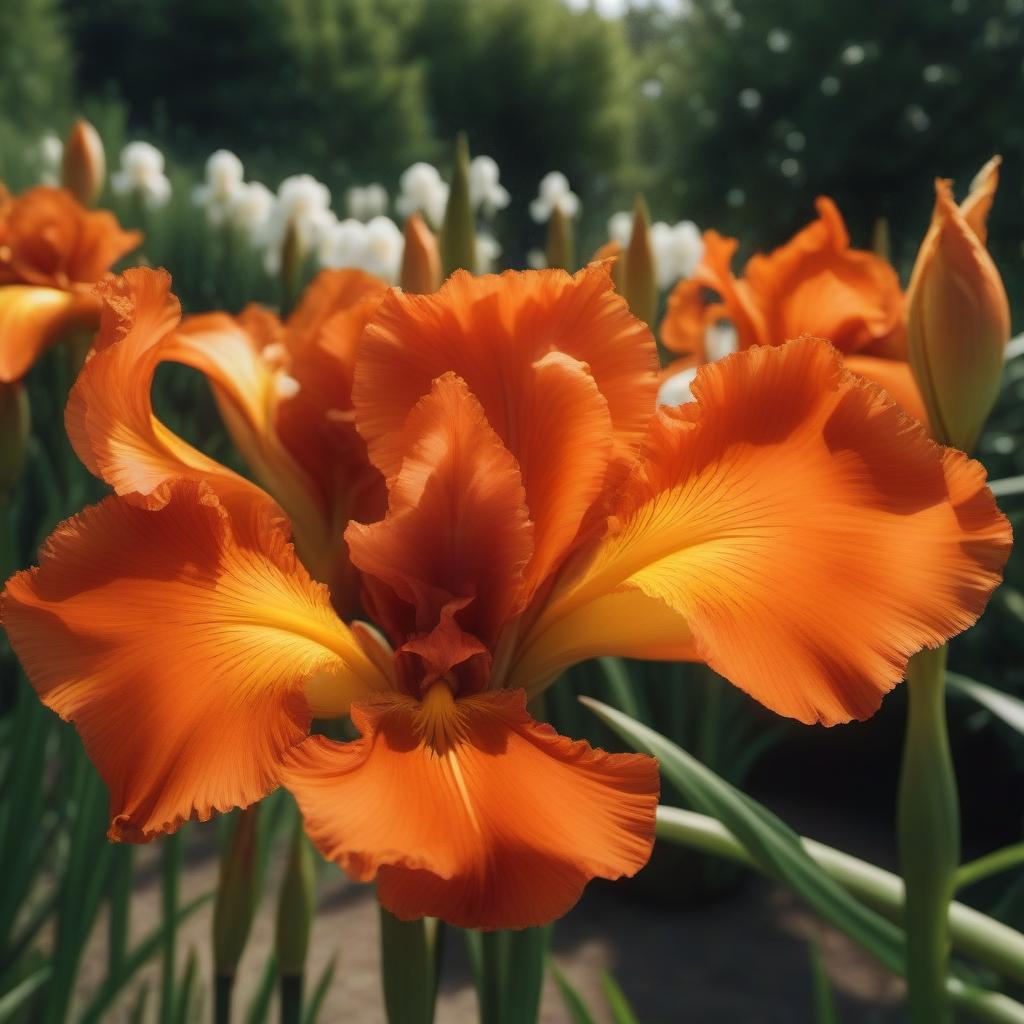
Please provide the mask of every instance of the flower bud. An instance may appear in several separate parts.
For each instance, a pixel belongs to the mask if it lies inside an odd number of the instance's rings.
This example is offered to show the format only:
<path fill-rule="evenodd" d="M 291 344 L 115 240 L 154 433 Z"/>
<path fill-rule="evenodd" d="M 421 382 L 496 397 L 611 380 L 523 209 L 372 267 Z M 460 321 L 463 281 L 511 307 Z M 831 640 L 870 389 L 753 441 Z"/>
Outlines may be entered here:
<path fill-rule="evenodd" d="M 280 888 L 275 939 L 278 969 L 281 976 L 301 976 L 304 968 L 315 907 L 316 873 L 314 855 L 300 822 L 294 832 L 287 864 Z"/>
<path fill-rule="evenodd" d="M 247 941 L 258 898 L 259 888 L 257 855 L 258 805 L 240 811 L 232 834 L 222 858 L 214 912 L 213 941 L 215 973 L 220 977 L 233 977 Z"/>
<path fill-rule="evenodd" d="M 561 269 L 573 272 L 575 263 L 575 250 L 573 226 L 571 218 L 567 216 L 561 206 L 554 205 L 548 223 L 545 253 L 547 267 Z"/>
<path fill-rule="evenodd" d="M 459 269 L 465 269 L 472 273 L 477 265 L 476 252 L 476 234 L 470 194 L 469 173 L 469 153 L 468 142 L 464 133 L 457 136 L 454 167 L 441 235 L 441 252 L 443 271 L 446 276 Z"/>
<path fill-rule="evenodd" d="M 6 492 L 13 490 L 23 466 L 30 429 L 30 412 L 28 395 L 20 381 L 5 382 L 0 379 L 0 498 Z"/>
<path fill-rule="evenodd" d="M 102 140 L 93 125 L 84 119 L 77 119 L 68 136 L 63 149 L 62 186 L 72 193 L 81 204 L 88 207 L 95 205 L 104 187 L 106 173 L 105 154 Z"/>
<path fill-rule="evenodd" d="M 440 254 L 436 238 L 420 214 L 414 211 L 406 220 L 404 231 L 404 245 L 399 282 L 404 291 L 416 294 L 429 294 L 437 290 L 441 283 L 441 269 Z"/>
<path fill-rule="evenodd" d="M 637 195 L 634 208 L 633 227 L 629 243 L 619 261 L 619 290 L 627 301 L 634 316 L 650 325 L 654 323 L 658 298 L 656 273 L 653 250 L 650 237 L 650 219 L 646 203 L 642 195 Z"/>
<path fill-rule="evenodd" d="M 908 345 L 909 359 L 937 440 L 965 451 L 972 450 L 997 397 L 1010 325 L 1009 305 L 1003 282 L 985 246 L 985 220 L 997 185 L 998 161 L 989 161 L 961 208 L 955 204 L 949 180 L 936 181 L 936 201 L 932 221 L 917 257 L 907 297 Z"/>

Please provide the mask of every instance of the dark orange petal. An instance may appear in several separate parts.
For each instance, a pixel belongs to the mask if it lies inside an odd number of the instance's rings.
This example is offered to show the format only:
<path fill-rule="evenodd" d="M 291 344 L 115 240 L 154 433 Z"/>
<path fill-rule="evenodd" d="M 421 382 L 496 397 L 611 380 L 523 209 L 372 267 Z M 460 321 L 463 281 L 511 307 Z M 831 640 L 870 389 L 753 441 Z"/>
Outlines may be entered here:
<path fill-rule="evenodd" d="M 524 490 L 516 462 L 487 422 L 482 407 L 458 376 L 449 373 L 436 380 L 431 390 L 411 411 L 404 430 L 406 454 L 400 471 L 389 483 L 389 508 L 384 520 L 370 525 L 351 523 L 346 532 L 352 562 L 369 578 L 366 582 L 373 614 L 399 644 L 414 634 L 431 634 L 439 628 L 437 663 L 444 661 L 443 652 L 453 650 L 450 623 L 442 621 L 445 610 L 464 632 L 491 647 L 503 623 L 522 606 L 523 571 L 533 551 L 533 529 L 524 502 Z M 424 636 L 414 651 L 425 656 Z"/>
<path fill-rule="evenodd" d="M 662 331 L 677 343 L 689 350 L 696 348 L 696 326 L 693 313 L 704 305 L 702 333 L 709 323 L 718 318 L 728 318 L 736 328 L 739 349 L 768 342 L 765 313 L 758 305 L 748 283 L 735 277 L 730 266 L 738 246 L 738 241 L 721 235 L 714 231 L 705 231 L 703 238 L 703 255 L 690 280 L 679 283 L 670 298 Z M 719 300 L 712 308 L 700 303 L 700 288 L 714 292 Z M 682 321 L 678 324 L 668 322 L 678 318 Z"/>
<path fill-rule="evenodd" d="M 150 508 L 166 503 L 170 482 L 183 478 L 204 480 L 229 502 L 234 495 L 267 497 L 256 486 L 207 457 L 171 432 L 153 413 L 150 394 L 156 366 L 170 355 L 180 315 L 178 300 L 170 293 L 170 278 L 166 272 L 137 268 L 101 284 L 97 291 L 103 303 L 100 328 L 92 352 L 71 391 L 65 414 L 66 429 L 75 451 L 86 466 L 121 495 Z"/>
<path fill-rule="evenodd" d="M 986 487 L 984 469 L 958 452 L 938 447 L 874 385 L 843 370 L 837 351 L 823 342 L 806 338 L 782 347 L 759 346 L 701 369 L 693 388 L 697 403 L 659 413 L 638 471 L 623 490 L 606 538 L 564 579 L 526 641 L 511 677 L 513 684 L 536 689 L 567 663 L 597 654 L 639 654 L 635 630 L 638 620 L 654 657 L 689 646 L 713 667 L 774 711 L 807 722 L 835 723 L 871 715 L 885 693 L 902 678 L 908 657 L 925 646 L 936 646 L 975 622 L 1001 575 L 1011 542 L 1011 530 Z M 664 605 L 660 618 L 653 613 L 652 601 Z"/>
<path fill-rule="evenodd" d="M 576 902 L 589 879 L 630 876 L 645 864 L 651 850 L 658 793 L 657 763 L 639 754 L 611 755 L 559 736 L 550 726 L 538 724 L 526 714 L 523 694 L 501 690 L 454 702 L 440 694 L 441 709 L 403 698 L 379 705 L 353 705 L 353 719 L 363 738 L 344 745 L 315 736 L 294 749 L 281 778 L 300 803 L 307 831 L 322 853 L 360 881 L 376 880 L 380 902 L 401 920 L 433 915 L 459 927 L 490 929 L 541 925 L 562 915 Z"/>
<path fill-rule="evenodd" d="M 122 230 L 115 217 L 107 211 L 90 211 L 80 205 L 68 191 L 40 186 L 28 190 L 0 209 L 0 283 L 18 282 L 81 292 L 99 280 L 120 258 L 139 244 L 141 236 L 138 232 Z"/>
<path fill-rule="evenodd" d="M 572 277 L 559 270 L 476 277 L 457 272 L 432 296 L 415 296 L 393 291 L 385 298 L 362 340 L 353 393 L 357 427 L 368 442 L 370 456 L 387 477 L 397 474 L 404 456 L 402 428 L 410 409 L 430 390 L 432 380 L 451 370 L 460 376 L 483 407 L 487 421 L 518 462 L 538 540 L 538 573 L 558 560 L 579 524 L 573 518 L 596 495 L 610 418 L 612 461 L 631 459 L 653 409 L 657 384 L 653 338 L 613 289 L 606 265 L 592 265 Z M 571 413 L 556 418 L 549 409 L 553 390 L 563 385 Z"/>
<path fill-rule="evenodd" d="M 52 345 L 73 331 L 94 330 L 98 323 L 100 303 L 94 296 L 59 290 L 54 288 L 12 284 L 0 286 L 0 382 L 8 383 L 19 380 L 27 373 L 38 358 Z"/>
<path fill-rule="evenodd" d="M 110 789 L 111 838 L 143 841 L 177 828 L 184 820 L 255 802 L 277 784 L 277 764 L 286 750 L 304 737 L 312 714 L 302 688 L 313 675 L 330 677 L 333 699 L 366 693 L 385 684 L 346 627 L 333 615 L 325 588 L 311 582 L 281 532 L 268 521 L 265 504 L 254 502 L 230 519 L 205 485 L 186 480 L 169 486 L 165 506 L 154 512 L 113 497 L 60 525 L 41 552 L 39 567 L 11 578 L 3 594 L 0 618 L 42 702 L 76 725 L 88 753 Z"/>
<path fill-rule="evenodd" d="M 752 257 L 744 272 L 754 301 L 763 312 L 766 325 L 766 343 L 779 344 L 806 334 L 829 340 L 844 353 L 857 351 L 890 338 L 898 329 L 902 319 L 904 304 L 898 277 L 888 262 L 870 252 L 850 249 L 848 232 L 837 208 L 831 200 L 822 196 L 816 203 L 819 217 L 783 246 L 768 254 Z"/>
<path fill-rule="evenodd" d="M 887 359 L 861 354 L 856 354 L 845 357 L 844 364 L 848 370 L 866 378 L 886 390 L 891 398 L 907 413 L 916 419 L 931 433 L 926 408 L 912 371 L 908 363 L 900 360 Z"/>
<path fill-rule="evenodd" d="M 669 295 L 665 315 L 660 327 L 659 336 L 662 343 L 668 350 L 680 356 L 672 362 L 678 372 L 706 362 L 705 339 L 708 322 L 708 310 L 714 304 L 708 295 L 708 289 L 701 281 L 690 279 L 680 281 Z"/>
<path fill-rule="evenodd" d="M 192 366 L 207 376 L 230 434 L 259 482 L 281 504 L 291 521 L 300 556 L 316 578 L 330 584 L 336 607 L 354 611 L 357 585 L 341 535 L 350 518 L 373 521 L 383 515 L 384 478 L 368 461 L 366 446 L 353 425 L 351 395 L 356 345 L 386 286 L 358 270 L 322 272 L 307 289 L 297 309 L 283 325 L 270 311 L 251 305 L 237 319 L 218 313 L 186 318 L 166 356 Z"/>

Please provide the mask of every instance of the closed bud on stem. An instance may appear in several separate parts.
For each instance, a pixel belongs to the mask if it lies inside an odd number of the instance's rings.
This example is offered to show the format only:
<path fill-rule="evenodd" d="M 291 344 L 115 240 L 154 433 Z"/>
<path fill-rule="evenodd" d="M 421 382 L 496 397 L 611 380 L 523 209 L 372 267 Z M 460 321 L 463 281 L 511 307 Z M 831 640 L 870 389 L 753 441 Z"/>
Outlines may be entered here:
<path fill-rule="evenodd" d="M 888 218 L 881 216 L 875 219 L 872 229 L 872 251 L 879 257 L 888 261 L 891 259 L 891 243 L 890 230 Z"/>
<path fill-rule="evenodd" d="M 63 149 L 62 186 L 72 193 L 81 204 L 88 207 L 94 206 L 104 188 L 106 173 L 105 153 L 101 138 L 92 124 L 83 119 L 77 119 L 68 136 Z"/>
<path fill-rule="evenodd" d="M 938 441 L 969 452 L 973 449 L 997 397 L 1010 326 L 1009 304 L 1002 279 L 986 247 L 986 219 L 998 182 L 998 158 L 989 162 L 973 183 L 970 194 L 960 207 L 955 204 L 949 180 L 936 181 L 936 201 L 931 224 L 917 257 L 907 297 L 908 351 L 911 366 Z"/>
<path fill-rule="evenodd" d="M 465 269 L 474 274 L 477 263 L 476 256 L 476 231 L 470 195 L 469 180 L 469 148 L 465 133 L 459 133 L 456 140 L 454 167 L 441 235 L 441 255 L 443 270 L 446 277 L 456 270 Z"/>
<path fill-rule="evenodd" d="M 281 976 L 301 976 L 304 969 L 315 906 L 316 868 L 313 851 L 306 837 L 300 821 L 295 828 L 289 852 L 289 856 L 279 895 L 275 939 L 278 969 Z"/>
<path fill-rule="evenodd" d="M 620 290 L 634 316 L 650 325 L 654 323 L 657 305 L 657 282 L 653 250 L 650 237 L 650 218 L 646 203 L 642 195 L 638 194 L 635 200 L 633 226 L 629 244 L 620 259 Z"/>
<path fill-rule="evenodd" d="M 258 806 L 252 806 L 241 811 L 222 857 L 214 912 L 213 939 L 215 973 L 220 977 L 232 977 L 235 972 L 247 941 L 259 894 L 259 883 L 257 867 Z"/>
<path fill-rule="evenodd" d="M 22 470 L 30 429 L 30 412 L 28 395 L 20 381 L 6 382 L 0 381 L 0 498 L 6 493 L 13 490 Z"/>
<path fill-rule="evenodd" d="M 555 269 L 561 269 L 571 272 L 575 269 L 575 246 L 572 220 L 564 212 L 560 206 L 556 204 L 553 209 L 548 224 L 545 252 L 547 267 Z"/>
<path fill-rule="evenodd" d="M 293 219 L 288 224 L 284 237 L 281 254 L 280 273 L 282 304 L 282 313 L 286 314 L 290 312 L 297 298 L 299 289 L 299 278 L 303 258 L 303 254 L 299 227 Z"/>
<path fill-rule="evenodd" d="M 436 237 L 419 213 L 413 213 L 406 219 L 404 231 L 404 246 L 399 283 L 404 291 L 416 294 L 431 294 L 440 287 L 442 277 L 440 253 Z"/>

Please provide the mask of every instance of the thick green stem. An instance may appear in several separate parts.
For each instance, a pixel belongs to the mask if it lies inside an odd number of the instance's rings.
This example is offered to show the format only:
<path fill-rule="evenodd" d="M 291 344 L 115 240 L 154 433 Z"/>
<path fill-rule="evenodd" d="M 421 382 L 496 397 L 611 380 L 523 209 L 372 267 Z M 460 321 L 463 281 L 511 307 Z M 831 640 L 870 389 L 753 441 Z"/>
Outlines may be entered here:
<path fill-rule="evenodd" d="M 167 922 L 174 920 L 177 915 L 183 849 L 180 831 L 163 838 L 161 897 L 163 920 Z M 168 1024 L 173 1019 L 176 985 L 176 928 L 169 928 L 164 941 L 162 953 L 160 1020 L 162 1024 Z"/>
<path fill-rule="evenodd" d="M 995 874 L 1010 870 L 1024 864 L 1024 843 L 1017 843 L 992 852 L 961 866 L 955 875 L 955 886 L 958 891 Z"/>
<path fill-rule="evenodd" d="M 1011 980 L 1024 984 L 1024 934 L 964 904 L 953 902 L 950 908 L 950 929 L 955 950 Z M 845 888 L 863 902 L 898 924 L 903 924 L 904 904 L 903 882 L 897 875 L 814 840 L 802 837 L 801 842 L 812 859 Z M 741 862 L 753 867 L 757 865 L 739 841 L 717 820 L 705 815 L 672 807 L 660 806 L 657 813 L 657 836 L 661 839 Z"/>
<path fill-rule="evenodd" d="M 380 910 L 381 944 L 381 970 L 388 1024 L 433 1024 L 439 965 L 439 922 L 428 919 L 409 921 L 399 920 L 382 906 Z"/>
<path fill-rule="evenodd" d="M 911 1024 L 945 1024 L 953 1019 L 946 988 L 950 953 L 949 910 L 955 887 L 955 877 L 960 855 L 960 831 L 958 797 L 947 731 L 945 711 L 945 682 L 946 646 L 933 651 L 923 651 L 912 659 L 907 671 L 908 716 L 898 799 L 898 834 L 901 870 L 906 890 L 907 974 Z"/>

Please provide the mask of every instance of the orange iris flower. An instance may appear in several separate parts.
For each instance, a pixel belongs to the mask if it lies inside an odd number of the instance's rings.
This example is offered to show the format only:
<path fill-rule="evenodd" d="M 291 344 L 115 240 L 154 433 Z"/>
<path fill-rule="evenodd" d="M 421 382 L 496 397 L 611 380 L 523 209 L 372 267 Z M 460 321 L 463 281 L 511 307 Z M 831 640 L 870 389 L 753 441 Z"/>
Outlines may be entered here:
<path fill-rule="evenodd" d="M 87 210 L 66 190 L 39 186 L 12 199 L 0 185 L 0 385 L 19 381 L 48 347 L 73 330 L 95 330 L 102 302 L 92 292 L 114 263 L 140 243 L 140 233 L 123 230 L 110 212 Z"/>
<path fill-rule="evenodd" d="M 386 515 L 347 526 L 345 536 L 375 628 L 344 623 L 293 552 L 282 516 L 235 480 L 180 458 L 173 464 L 126 365 L 117 405 L 75 436 L 78 449 L 120 492 L 57 528 L 35 567 L 7 583 L 0 616 L 43 702 L 76 725 L 111 792 L 111 838 L 143 841 L 193 818 L 252 803 L 281 782 L 293 792 L 320 852 L 361 881 L 376 880 L 380 901 L 398 917 L 436 916 L 463 927 L 498 928 L 541 924 L 567 911 L 590 878 L 629 875 L 645 864 L 653 839 L 659 773 L 645 756 L 605 754 L 533 720 L 526 704 L 571 664 L 599 655 L 702 660 L 772 709 L 805 722 L 838 723 L 872 714 L 918 649 L 939 644 L 975 621 L 1000 577 L 1012 538 L 976 462 L 937 445 L 876 386 L 845 371 L 831 345 L 811 339 L 748 350 L 700 370 L 688 407 L 658 410 L 654 338 L 613 289 L 606 266 L 593 265 L 572 276 L 560 271 L 452 276 L 435 295 L 385 294 L 359 340 L 351 397 L 354 423 L 387 487 Z M 169 302 L 164 277 L 134 270 L 107 292 L 108 313 L 91 366 L 120 345 L 164 337 Z M 361 738 L 347 743 L 308 734 L 312 718 L 350 714 Z"/>
<path fill-rule="evenodd" d="M 180 305 L 170 291 L 170 277 L 163 271 L 132 270 L 98 288 L 105 309 L 93 353 L 73 387 L 66 413 L 68 434 L 82 461 L 119 494 L 147 508 L 161 507 L 168 499 L 170 482 L 182 477 L 210 482 L 225 501 L 258 497 L 290 521 L 298 553 L 315 579 L 330 585 L 336 607 L 347 614 L 356 609 L 358 590 L 342 537 L 349 518 L 372 519 L 384 514 L 384 479 L 370 463 L 353 421 L 351 398 L 355 345 L 387 285 L 359 270 L 325 271 L 314 280 L 293 313 L 283 322 L 271 311 L 253 304 L 235 318 L 222 313 L 195 315 L 181 321 Z M 164 360 L 188 365 L 206 374 L 229 433 L 261 487 L 199 452 L 154 417 L 150 395 L 156 367 Z"/>
<path fill-rule="evenodd" d="M 842 354 L 847 368 L 881 385 L 903 409 L 928 426 L 927 410 L 908 362 L 905 296 L 896 273 L 887 260 L 870 252 L 853 249 L 840 212 L 832 200 L 821 196 L 816 203 L 819 217 L 772 253 L 752 256 L 739 279 L 732 274 L 731 263 L 739 242 L 710 230 L 704 233 L 705 252 L 691 279 L 679 283 L 670 296 L 661 331 L 662 344 L 680 357 L 665 369 L 668 376 L 706 361 L 705 334 L 710 325 L 724 318 L 734 325 L 740 350 L 756 345 L 779 345 L 805 334 L 830 340 Z M 998 159 L 985 166 L 962 209 L 983 226 L 998 180 Z"/>

